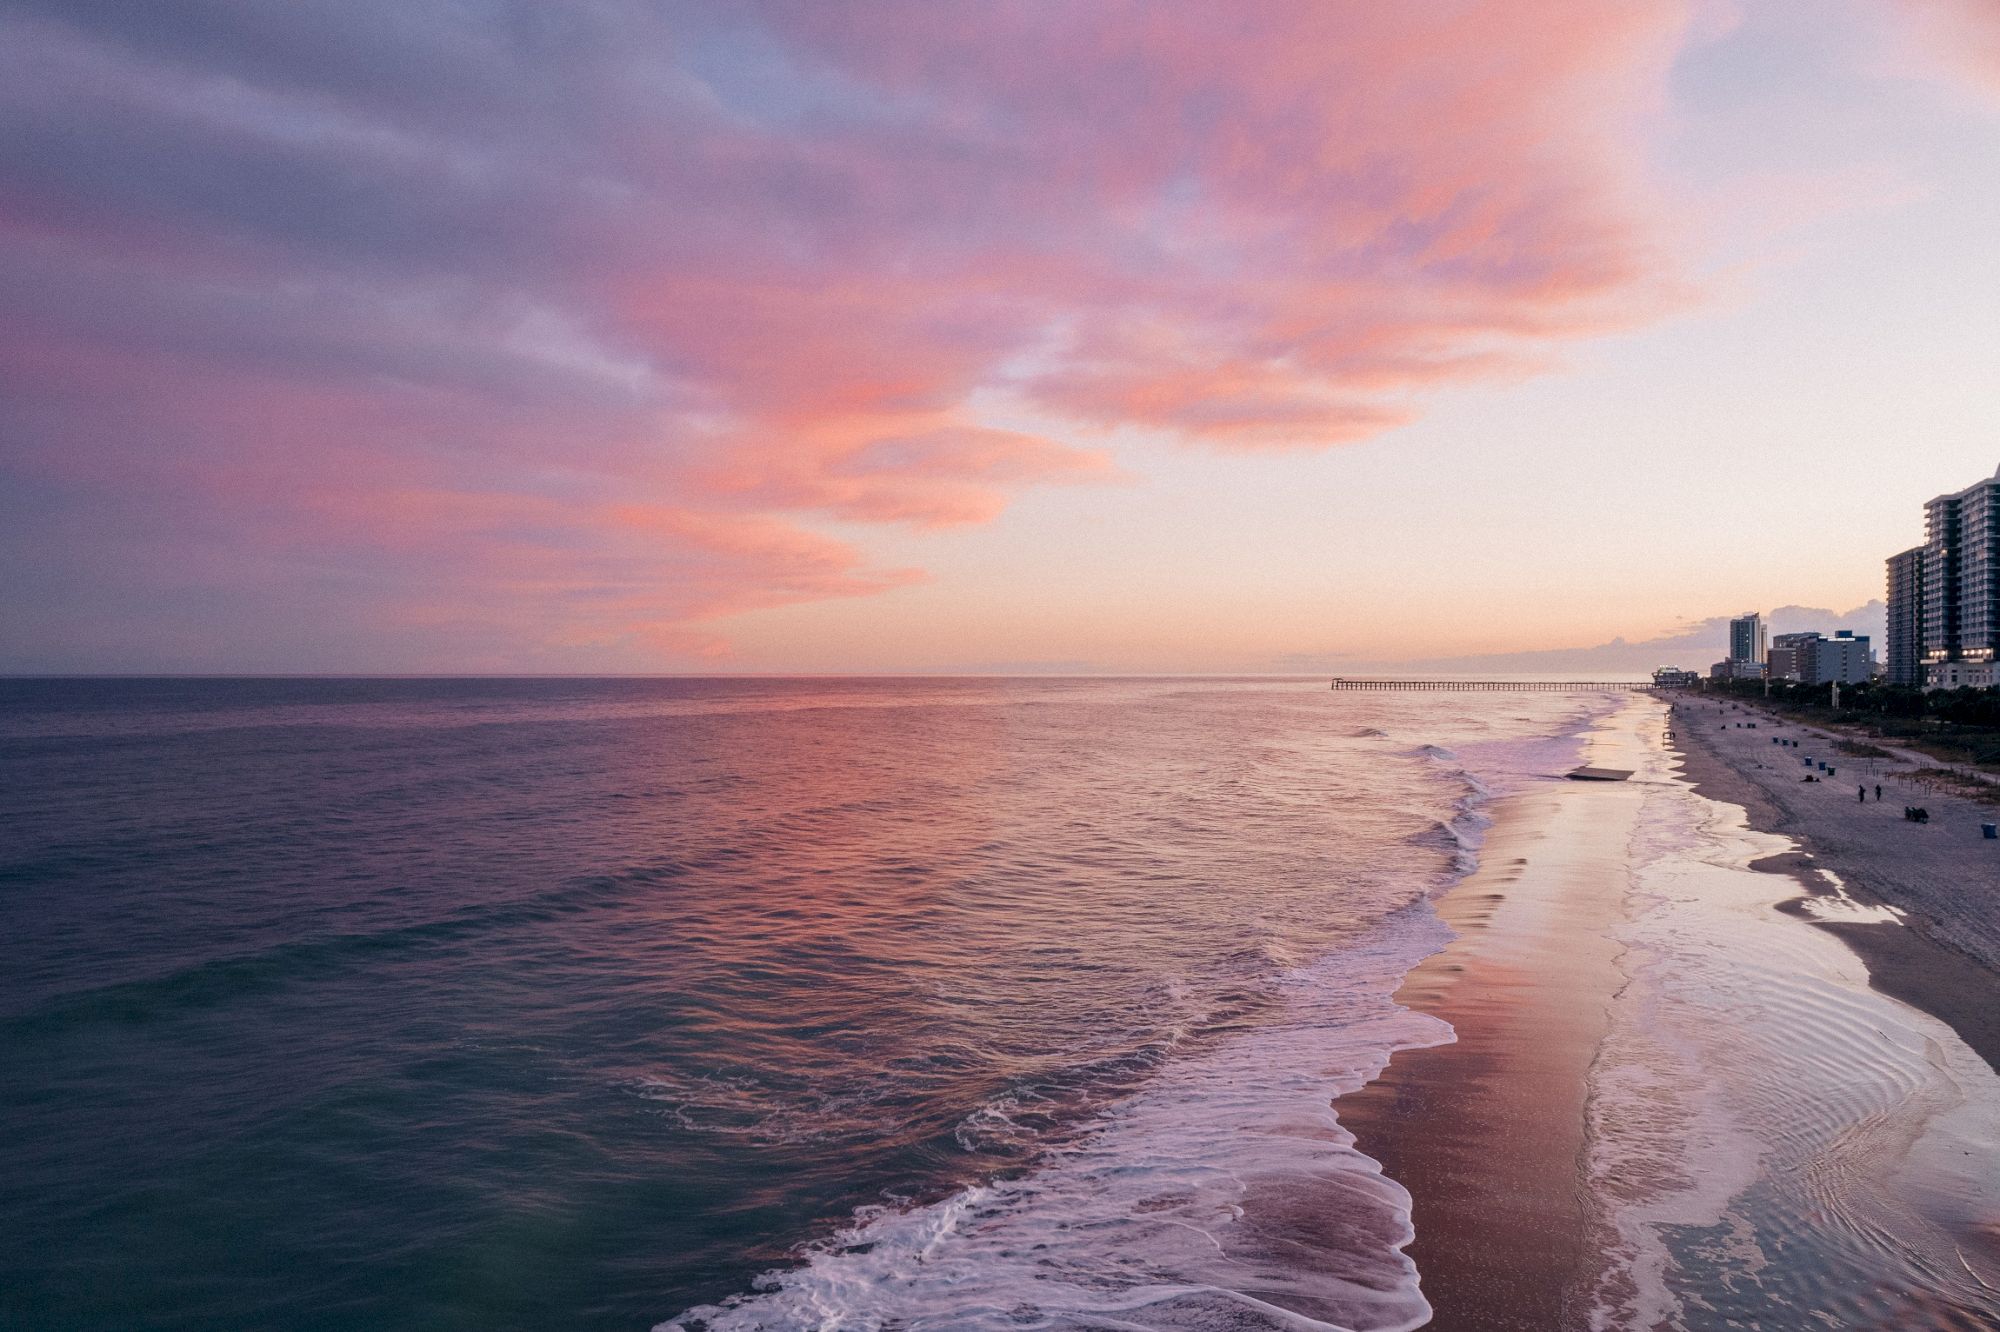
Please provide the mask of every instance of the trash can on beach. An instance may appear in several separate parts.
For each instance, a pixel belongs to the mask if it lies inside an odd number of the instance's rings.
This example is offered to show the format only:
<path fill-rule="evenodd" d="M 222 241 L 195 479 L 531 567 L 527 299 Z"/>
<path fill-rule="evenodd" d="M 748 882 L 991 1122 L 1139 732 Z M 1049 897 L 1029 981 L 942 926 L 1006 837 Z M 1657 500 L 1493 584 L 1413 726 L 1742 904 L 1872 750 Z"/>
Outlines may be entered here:
<path fill-rule="evenodd" d="M 1983 822 L 1981 826 L 1983 837 L 1988 840 L 2000 839 L 2000 825 L 1993 822 Z"/>

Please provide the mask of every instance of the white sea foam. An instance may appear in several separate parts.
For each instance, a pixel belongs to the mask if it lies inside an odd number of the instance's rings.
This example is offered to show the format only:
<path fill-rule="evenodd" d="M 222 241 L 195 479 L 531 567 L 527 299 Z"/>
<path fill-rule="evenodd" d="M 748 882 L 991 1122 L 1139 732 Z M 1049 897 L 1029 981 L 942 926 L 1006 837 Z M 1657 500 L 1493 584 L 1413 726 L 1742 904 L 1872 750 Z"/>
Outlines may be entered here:
<path fill-rule="evenodd" d="M 1423 897 L 1341 952 L 1293 970 L 1277 982 L 1277 1016 L 1263 1015 L 1256 1026 L 1181 1049 L 1138 1091 L 1114 1104 L 1019 1177 L 980 1183 L 923 1206 L 863 1208 L 841 1231 L 803 1250 L 797 1267 L 766 1273 L 746 1295 L 684 1312 L 659 1331 L 1015 1329 L 1062 1326 L 1144 1329 L 1343 1329 L 1384 1332 L 1421 1327 L 1431 1315 L 1403 1246 L 1411 1239 L 1409 1195 L 1353 1144 L 1331 1102 L 1377 1077 L 1394 1050 L 1453 1040 L 1448 1024 L 1398 1007 L 1391 997 L 1412 964 L 1443 946 L 1451 934 Z M 1482 808 L 1520 775 L 1560 770 L 1575 741 L 1500 736 L 1479 744 L 1480 768 L 1499 773 L 1490 785 L 1451 749 L 1430 744 L 1419 751 L 1461 787 L 1462 796 L 1429 835 L 1450 855 L 1453 875 L 1471 872 L 1489 820 Z M 1014 1139 L 1021 1105 L 1011 1093 L 981 1108 L 959 1126 L 962 1146 Z"/>
<path fill-rule="evenodd" d="M 1450 850 L 1454 879 L 1472 874 L 1478 865 L 1477 853 L 1492 822 L 1483 809 L 1496 797 L 1496 790 L 1464 763 L 1454 751 L 1437 745 L 1424 745 L 1416 752 L 1451 776 L 1465 791 L 1454 804 L 1452 816 L 1438 822 L 1432 831 L 1434 837 Z M 1439 885 L 1441 892 L 1448 884 Z"/>
<path fill-rule="evenodd" d="M 1176 1060 L 1152 1085 L 1103 1114 L 1092 1128 L 1023 1177 L 968 1188 L 925 1207 L 867 1209 L 839 1234 L 811 1249 L 800 1267 L 768 1275 L 749 1296 L 682 1314 L 661 1329 L 1023 1328 L 1070 1324 L 1155 1328 L 1348 1328 L 1373 1332 L 1419 1327 L 1430 1315 L 1402 1246 L 1410 1237 L 1408 1195 L 1353 1145 L 1328 1102 L 1376 1076 L 1392 1049 L 1450 1040 L 1445 1024 L 1399 1008 L 1387 997 L 1411 962 L 1442 943 L 1443 926 L 1419 907 L 1387 923 L 1361 946 L 1285 978 L 1286 1022 L 1237 1035 Z"/>

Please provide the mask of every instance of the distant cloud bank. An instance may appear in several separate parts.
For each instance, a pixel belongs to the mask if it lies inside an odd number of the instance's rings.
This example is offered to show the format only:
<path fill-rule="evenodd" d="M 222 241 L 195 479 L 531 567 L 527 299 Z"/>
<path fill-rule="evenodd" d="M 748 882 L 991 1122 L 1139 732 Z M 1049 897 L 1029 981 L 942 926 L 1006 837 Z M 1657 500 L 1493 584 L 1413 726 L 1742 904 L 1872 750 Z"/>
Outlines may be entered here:
<path fill-rule="evenodd" d="M 1396 661 L 1341 660 L 1302 655 L 1276 662 L 1276 670 L 1358 674 L 1374 671 L 1405 673 L 1434 672 L 1441 675 L 1549 673 L 1562 676 L 1592 671 L 1626 674 L 1650 671 L 1665 664 L 1701 670 L 1727 655 L 1727 625 L 1735 613 L 1710 617 L 1656 638 L 1631 643 L 1621 638 L 1593 646 Z M 1814 630 L 1830 635 L 1842 629 L 1870 636 L 1879 657 L 1885 630 L 1885 604 L 1876 599 L 1846 612 L 1790 605 L 1765 613 L 1771 635 Z"/>

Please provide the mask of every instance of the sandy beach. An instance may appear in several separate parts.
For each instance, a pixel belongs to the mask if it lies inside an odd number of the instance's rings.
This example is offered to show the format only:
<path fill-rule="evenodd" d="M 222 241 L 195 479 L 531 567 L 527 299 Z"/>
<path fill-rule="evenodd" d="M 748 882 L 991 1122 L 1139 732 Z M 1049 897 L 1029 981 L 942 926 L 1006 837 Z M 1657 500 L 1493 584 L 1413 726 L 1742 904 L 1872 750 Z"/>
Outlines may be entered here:
<path fill-rule="evenodd" d="M 1980 824 L 2000 819 L 2000 810 L 1917 783 L 1910 773 L 1936 762 L 1910 755 L 1901 761 L 1855 758 L 1836 749 L 1838 736 L 1733 702 L 1689 698 L 1675 705 L 1674 739 L 1688 778 L 1702 794 L 1745 807 L 1753 826 L 1799 842 L 1799 854 L 1773 858 L 1759 867 L 1792 876 L 1816 898 L 1846 893 L 1863 902 L 1889 907 L 1903 918 L 1900 922 L 1813 917 L 1821 927 L 1839 935 L 1867 960 L 1872 985 L 1942 1019 L 1989 1062 L 2000 1068 L 2000 841 L 1984 839 Z M 1923 806 L 1931 816 L 1925 825 L 1903 819 L 1905 805 Z M 1817 770 L 1821 759 L 1836 769 L 1829 778 Z M 1808 771 L 1824 780 L 1803 782 Z M 1810 904 L 1794 908 L 1811 917 Z"/>
<path fill-rule="evenodd" d="M 1413 1196 L 1414 1258 L 1438 1329 L 1794 1327 L 1950 1328 L 2000 1325 L 2000 1199 L 1984 1165 L 2000 1142 L 2000 1082 L 1991 1069 L 1993 976 L 1978 959 L 1935 940 L 1978 912 L 2000 880 L 2000 845 L 1979 838 L 1977 805 L 1927 796 L 1931 825 L 1905 824 L 1890 782 L 1857 821 L 1853 785 L 1801 782 L 1762 758 L 1772 733 L 1698 710 L 1676 722 L 1656 700 L 1633 700 L 1605 715 L 1587 738 L 1588 762 L 1636 770 L 1628 784 L 1546 782 L 1496 801 L 1479 868 L 1439 904 L 1459 938 L 1410 974 L 1398 999 L 1453 1025 L 1456 1043 L 1399 1052 L 1381 1080 L 1337 1103 L 1341 1121 Z"/>
<path fill-rule="evenodd" d="M 1585 1150 L 1587 1077 L 1605 1034 L 1610 997 L 1621 982 L 1613 926 L 1623 913 L 1622 867 L 1641 795 L 1639 788 L 1617 783 L 1552 783 L 1496 802 L 1478 869 L 1438 905 L 1459 938 L 1410 973 L 1398 1001 L 1450 1022 L 1458 1036 L 1451 1044 L 1401 1051 L 1378 1082 L 1338 1103 L 1341 1121 L 1357 1134 L 1359 1145 L 1412 1193 L 1415 1240 L 1410 1247 L 1438 1329 L 1542 1330 L 1578 1325 L 1590 1264 L 1590 1217 L 1580 1165 Z M 1630 761 L 1638 738 L 1629 730 L 1601 736 L 1590 752 L 1595 763 Z"/>

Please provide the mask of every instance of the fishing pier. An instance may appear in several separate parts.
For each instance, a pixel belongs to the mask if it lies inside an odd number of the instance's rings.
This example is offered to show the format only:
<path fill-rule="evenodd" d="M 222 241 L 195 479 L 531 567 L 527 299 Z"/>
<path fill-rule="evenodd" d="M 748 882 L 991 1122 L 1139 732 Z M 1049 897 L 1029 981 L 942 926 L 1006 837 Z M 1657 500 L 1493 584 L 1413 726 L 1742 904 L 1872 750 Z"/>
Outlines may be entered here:
<path fill-rule="evenodd" d="M 1539 693 L 1592 692 L 1618 692 L 1651 693 L 1662 688 L 1649 681 L 1596 681 L 1405 679 L 1388 678 L 1370 679 L 1335 677 L 1331 688 L 1336 691 L 1475 692 L 1535 692 Z"/>

